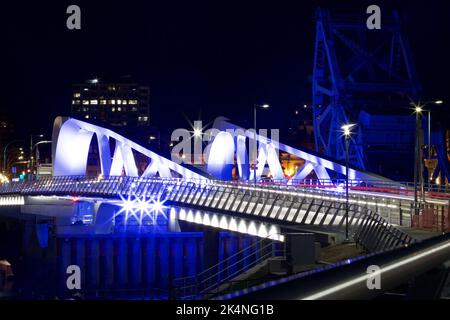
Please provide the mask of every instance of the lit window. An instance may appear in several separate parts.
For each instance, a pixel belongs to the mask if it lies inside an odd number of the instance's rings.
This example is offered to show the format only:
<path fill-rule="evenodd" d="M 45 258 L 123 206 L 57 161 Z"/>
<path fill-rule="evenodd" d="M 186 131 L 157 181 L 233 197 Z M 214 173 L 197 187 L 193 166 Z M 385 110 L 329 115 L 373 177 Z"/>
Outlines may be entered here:
<path fill-rule="evenodd" d="M 117 110 L 120 111 L 122 110 L 121 107 L 118 107 Z"/>
<path fill-rule="evenodd" d="M 90 100 L 90 104 L 95 105 L 96 105 L 98 104 L 98 100 L 94 99 L 95 100 Z"/>
<path fill-rule="evenodd" d="M 82 103 L 84 105 L 88 105 L 89 103 L 89 101 L 87 100 L 83 100 Z"/>
<path fill-rule="evenodd" d="M 106 100 L 102 99 L 101 101 L 100 99 L 100 104 L 102 105 L 106 105 Z"/>
<path fill-rule="evenodd" d="M 122 104 L 125 105 L 127 104 L 127 100 L 122 100 Z"/>
<path fill-rule="evenodd" d="M 129 100 L 129 104 L 136 105 L 137 104 L 137 100 Z"/>
<path fill-rule="evenodd" d="M 89 115 L 85 115 L 85 118 L 88 119 L 89 119 Z"/>
<path fill-rule="evenodd" d="M 112 109 L 112 112 L 115 112 L 115 107 L 112 107 L 111 111 Z"/>
<path fill-rule="evenodd" d="M 86 91 L 90 90 L 87 88 L 82 89 L 85 91 Z"/>
<path fill-rule="evenodd" d="M 122 102 L 122 100 L 118 99 L 117 102 L 117 104 L 121 104 Z"/>
<path fill-rule="evenodd" d="M 110 100 L 110 104 L 113 104 L 113 106 L 116 102 L 114 99 L 112 100 Z"/>
<path fill-rule="evenodd" d="M 76 98 L 79 98 L 80 97 L 80 93 L 78 91 L 76 94 L 75 92 L 73 96 Z"/>
<path fill-rule="evenodd" d="M 80 100 L 72 100 L 72 104 L 77 105 L 81 104 L 80 103 Z"/>

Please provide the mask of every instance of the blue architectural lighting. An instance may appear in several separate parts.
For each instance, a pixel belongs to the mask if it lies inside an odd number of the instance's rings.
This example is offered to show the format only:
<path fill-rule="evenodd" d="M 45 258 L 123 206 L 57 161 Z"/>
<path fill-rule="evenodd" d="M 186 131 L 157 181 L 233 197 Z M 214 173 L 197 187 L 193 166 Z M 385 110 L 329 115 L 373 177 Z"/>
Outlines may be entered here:
<path fill-rule="evenodd" d="M 121 195 L 120 194 L 121 202 L 119 203 L 120 209 L 115 215 L 125 214 L 125 219 L 124 223 L 127 224 L 129 219 L 133 218 L 140 223 L 138 225 L 142 225 L 143 221 L 146 217 L 150 218 L 152 225 L 157 224 L 157 218 L 162 215 L 166 219 L 165 211 L 168 207 L 164 205 L 165 201 L 158 198 L 147 198 L 129 194 L 126 198 Z"/>

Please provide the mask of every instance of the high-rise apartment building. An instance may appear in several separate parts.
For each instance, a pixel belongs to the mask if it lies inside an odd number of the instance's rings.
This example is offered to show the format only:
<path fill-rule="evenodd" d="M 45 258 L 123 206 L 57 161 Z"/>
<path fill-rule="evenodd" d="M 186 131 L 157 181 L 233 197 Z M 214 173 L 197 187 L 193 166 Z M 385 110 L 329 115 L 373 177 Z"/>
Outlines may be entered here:
<path fill-rule="evenodd" d="M 87 120 L 101 120 L 113 126 L 129 127 L 144 126 L 149 126 L 149 104 L 150 92 L 149 87 L 141 86 L 135 83 L 105 83 L 97 79 L 93 79 L 81 84 L 74 84 L 72 93 L 71 116 Z"/>

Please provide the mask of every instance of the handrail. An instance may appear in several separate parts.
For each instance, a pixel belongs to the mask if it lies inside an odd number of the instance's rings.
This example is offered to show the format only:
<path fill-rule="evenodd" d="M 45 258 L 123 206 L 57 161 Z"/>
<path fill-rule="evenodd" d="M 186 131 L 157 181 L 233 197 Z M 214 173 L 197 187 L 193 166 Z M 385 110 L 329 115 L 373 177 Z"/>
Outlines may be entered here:
<path fill-rule="evenodd" d="M 253 266 L 265 261 L 268 257 L 280 252 L 284 254 L 286 250 L 271 250 L 258 257 L 248 265 L 236 270 L 230 274 L 229 270 L 235 267 L 250 257 L 258 254 L 273 246 L 273 241 L 271 237 L 281 234 L 275 233 L 263 238 L 212 266 L 195 275 L 177 278 L 173 280 L 174 286 L 177 293 L 183 292 L 184 294 L 179 298 L 192 298 L 209 293 L 213 288 L 217 288 L 227 283 L 228 280 L 237 276 L 242 272 L 248 270 Z M 257 248 L 250 255 L 244 255 L 247 251 Z M 193 290 L 190 295 L 186 295 L 187 288 Z M 235 262 L 233 260 L 242 255 L 245 256 Z M 208 285 L 208 281 L 215 280 L 212 285 Z M 221 274 L 227 274 L 225 278 L 221 278 Z M 263 243 L 269 241 L 262 247 L 258 248 Z M 182 285 L 178 287 L 177 283 L 182 283 Z M 186 282 L 194 282 L 191 284 L 186 284 Z M 230 261 L 234 262 L 230 266 Z M 211 274 L 212 271 L 217 271 Z"/>
<path fill-rule="evenodd" d="M 282 278 L 271 282 L 256 286 L 219 297 L 219 299 L 241 299 L 264 300 L 268 299 L 295 300 L 305 299 L 310 300 L 325 299 L 329 300 L 344 299 L 370 299 L 400 285 L 408 282 L 413 278 L 437 267 L 449 259 L 450 251 L 450 234 L 444 235 L 421 241 L 410 246 L 399 247 L 388 251 L 348 260 L 307 272 Z M 380 290 L 369 290 L 366 286 L 372 275 L 366 271 L 369 266 L 378 266 L 382 279 L 382 285 Z"/>
<path fill-rule="evenodd" d="M 54 177 L 44 177 L 36 180 L 17 182 L 11 182 L 0 185 L 0 193 L 25 185 L 35 183 L 42 183 L 48 181 L 57 180 L 63 178 L 73 182 L 81 179 L 88 182 L 89 181 L 94 183 L 111 181 L 132 179 L 137 182 L 144 181 L 151 181 L 155 179 L 159 181 L 174 182 L 179 181 L 192 182 L 200 184 L 209 183 L 213 183 L 217 185 L 230 186 L 255 186 L 253 182 L 247 181 L 234 181 L 230 182 L 205 179 L 156 178 L 150 177 L 137 177 L 115 176 L 97 177 L 75 176 L 56 176 Z M 331 189 L 342 188 L 346 181 L 342 179 L 307 179 L 303 180 L 287 179 L 277 180 L 275 179 L 265 180 L 260 180 L 257 184 L 258 187 L 280 187 L 285 186 L 293 188 L 306 188 Z M 414 183 L 410 182 L 395 182 L 374 180 L 374 181 L 349 180 L 349 186 L 350 190 L 358 191 L 389 192 L 397 191 L 400 192 L 409 192 L 414 190 Z M 442 192 L 446 193 L 450 192 L 450 186 L 425 183 L 425 191 L 429 193 L 436 192 Z"/>
<path fill-rule="evenodd" d="M 249 183 L 225 182 L 214 180 L 207 180 L 168 178 L 153 178 L 114 176 L 97 178 L 80 176 L 65 176 L 59 177 L 46 178 L 33 181 L 21 182 L 0 186 L 0 194 L 57 195 L 83 195 L 112 197 L 127 196 L 134 192 L 143 193 L 147 196 L 155 196 L 166 194 L 166 198 L 175 204 L 189 204 L 199 191 L 208 186 L 215 190 L 213 194 L 207 194 L 205 199 L 211 199 L 205 207 L 215 209 L 223 198 L 224 194 L 228 194 L 245 191 L 241 196 L 238 211 L 245 210 L 250 202 L 263 193 L 272 200 L 269 213 L 278 200 L 278 194 L 282 197 L 301 197 L 307 199 L 306 203 L 309 207 L 304 214 L 302 221 L 290 221 L 294 223 L 305 223 L 311 206 L 315 205 L 316 213 L 314 219 L 322 208 L 327 210 L 321 213 L 323 222 L 331 208 L 333 212 L 333 218 L 327 222 L 327 227 L 342 227 L 342 216 L 345 212 L 341 205 L 346 201 L 344 194 L 322 189 L 295 187 L 288 185 L 269 185 L 259 184 L 255 186 Z M 359 221 L 365 217 L 370 218 L 371 223 L 364 223 L 363 229 L 369 229 L 371 237 L 359 237 L 361 242 L 372 243 L 377 236 L 373 235 L 373 230 L 381 230 L 383 236 L 391 231 L 388 223 L 379 219 L 380 215 L 364 209 L 370 205 L 370 201 L 361 200 L 351 198 L 349 211 L 352 215 L 352 220 Z M 240 207 L 246 194 L 250 196 L 245 207 Z M 296 212 L 304 210 L 301 203 Z M 341 221 L 334 223 L 334 219 L 339 216 Z M 275 215 L 268 218 L 278 219 Z M 366 245 L 371 248 L 374 244 Z M 219 197 L 215 196 L 219 190 Z M 382 204 L 375 203 L 376 207 Z M 151 190 L 146 188 L 151 185 Z M 290 203 L 295 203 L 292 198 Z"/>
<path fill-rule="evenodd" d="M 227 266 L 225 270 L 221 270 L 217 272 L 217 274 L 212 275 L 204 280 L 204 284 L 205 283 L 219 275 L 226 272 L 228 274 L 225 278 L 221 279 L 220 285 L 227 284 L 229 279 L 237 277 L 240 273 L 245 271 L 250 269 L 249 268 L 243 267 L 231 274 L 231 275 L 226 271 L 234 267 L 249 258 L 247 257 L 249 256 L 242 258 L 231 265 Z M 284 250 L 272 250 L 262 255 L 254 261 L 253 260 L 252 264 L 257 265 L 262 262 L 266 260 L 269 256 L 271 257 L 278 252 L 284 253 Z M 209 293 L 213 288 L 217 288 L 217 284 L 212 285 L 200 291 L 202 294 Z M 273 245 L 269 244 L 264 247 L 259 250 L 261 251 L 267 249 Z M 251 256 L 256 254 L 256 252 L 249 255 Z"/>

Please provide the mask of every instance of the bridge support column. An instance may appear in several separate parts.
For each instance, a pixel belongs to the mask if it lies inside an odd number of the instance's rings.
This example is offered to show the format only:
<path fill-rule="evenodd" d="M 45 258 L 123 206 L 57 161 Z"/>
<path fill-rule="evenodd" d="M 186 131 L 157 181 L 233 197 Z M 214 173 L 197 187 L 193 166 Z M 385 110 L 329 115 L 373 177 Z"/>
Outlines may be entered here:
<path fill-rule="evenodd" d="M 251 245 L 251 238 L 247 236 L 243 236 L 242 235 L 240 243 L 241 241 L 240 251 L 245 250 L 244 253 L 244 259 L 243 261 L 244 267 L 248 267 L 251 263 L 252 262 L 250 254 L 252 253 L 251 250 L 252 249 L 248 249 Z"/>
<path fill-rule="evenodd" d="M 143 254 L 143 269 L 144 283 L 146 287 L 153 287 L 155 284 L 155 260 L 156 262 L 155 255 L 155 238 L 152 236 L 145 239 Z"/>
<path fill-rule="evenodd" d="M 219 252 L 221 252 L 220 247 L 221 249 L 221 241 L 219 241 L 219 235 L 220 233 L 215 230 L 212 230 L 205 227 L 204 229 L 203 251 L 204 261 L 204 265 L 205 269 L 210 267 L 218 263 L 221 259 L 220 254 L 217 249 L 219 248 Z"/>
<path fill-rule="evenodd" d="M 71 265 L 71 241 L 67 239 L 61 239 L 58 243 L 59 248 L 58 250 L 59 256 L 58 254 L 59 274 L 59 288 L 63 291 L 67 290 L 66 283 L 67 275 L 66 271 L 68 266 Z"/>
<path fill-rule="evenodd" d="M 173 266 L 172 271 L 173 269 L 173 278 L 177 278 L 182 277 L 183 273 L 183 239 L 177 237 L 173 238 L 173 239 L 171 251 L 173 256 L 172 262 Z"/>
<path fill-rule="evenodd" d="M 88 273 L 87 278 L 87 288 L 94 289 L 98 288 L 99 282 L 99 239 L 90 239 L 88 242 L 88 246 L 87 264 L 88 268 L 87 269 Z"/>
<path fill-rule="evenodd" d="M 169 287 L 169 271 L 170 265 L 169 261 L 170 257 L 169 250 L 170 252 L 170 239 L 164 236 L 160 238 L 159 246 L 158 251 L 159 249 L 159 265 L 160 275 L 159 273 L 160 281 L 160 288 L 163 289 L 168 289 Z"/>
<path fill-rule="evenodd" d="M 116 246 L 117 253 L 115 265 L 115 278 L 116 284 L 119 288 L 126 287 L 127 277 L 127 238 L 125 237 L 119 237 L 121 238 L 117 239 Z"/>
<path fill-rule="evenodd" d="M 187 251 L 186 249 L 187 265 L 186 276 L 192 276 L 196 274 L 197 270 L 197 239 L 193 238 L 191 238 L 187 240 Z"/>
<path fill-rule="evenodd" d="M 101 279 L 101 283 L 103 288 L 108 289 L 112 288 L 114 284 L 114 240 L 111 238 L 106 238 L 102 240 L 101 265 L 102 275 Z"/>
<path fill-rule="evenodd" d="M 238 245 L 238 237 L 232 234 L 231 233 L 229 237 L 226 241 L 226 245 L 227 257 L 233 256 L 237 253 Z M 236 266 L 237 259 L 236 255 L 234 257 L 229 259 L 228 265 L 229 269 L 228 273 L 234 273 L 237 269 L 237 264 Z"/>
<path fill-rule="evenodd" d="M 130 283 L 132 288 L 138 288 L 141 283 L 141 257 L 142 259 L 141 252 L 141 238 L 137 237 L 130 238 L 130 243 L 129 245 L 131 253 L 129 256 L 130 266 L 129 271 L 129 275 Z"/>
<path fill-rule="evenodd" d="M 85 260 L 86 256 L 85 243 L 85 239 L 76 239 L 74 245 L 75 255 L 75 259 L 74 264 L 78 265 L 80 269 L 81 273 L 81 288 L 84 288 L 86 284 L 86 265 Z"/>

